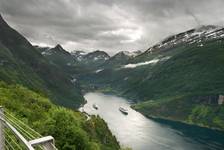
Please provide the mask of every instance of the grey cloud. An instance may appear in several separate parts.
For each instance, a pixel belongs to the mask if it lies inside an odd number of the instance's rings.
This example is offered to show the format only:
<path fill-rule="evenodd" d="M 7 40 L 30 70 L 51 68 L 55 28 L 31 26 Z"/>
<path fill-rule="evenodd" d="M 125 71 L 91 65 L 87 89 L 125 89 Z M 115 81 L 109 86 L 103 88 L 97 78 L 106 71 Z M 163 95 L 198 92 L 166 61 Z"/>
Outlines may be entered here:
<path fill-rule="evenodd" d="M 224 21 L 224 11 L 222 8 L 224 4 L 223 0 L 146 0 L 46 0 L 0 0 L 0 11 L 8 22 L 32 42 L 35 43 L 43 43 L 53 45 L 59 43 L 69 50 L 78 49 L 101 49 L 113 53 L 122 50 L 128 50 L 147 49 L 150 45 L 155 43 L 169 35 L 193 28 L 200 24 L 219 24 L 223 25 Z"/>

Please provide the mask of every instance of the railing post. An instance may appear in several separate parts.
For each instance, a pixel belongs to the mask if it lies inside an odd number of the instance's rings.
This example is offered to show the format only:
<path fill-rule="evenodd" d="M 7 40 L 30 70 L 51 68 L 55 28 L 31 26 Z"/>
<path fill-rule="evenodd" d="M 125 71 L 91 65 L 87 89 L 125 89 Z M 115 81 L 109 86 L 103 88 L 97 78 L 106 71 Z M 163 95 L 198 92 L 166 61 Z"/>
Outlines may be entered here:
<path fill-rule="evenodd" d="M 56 150 L 53 143 L 45 143 L 44 145 L 43 143 L 44 150 Z"/>
<path fill-rule="evenodd" d="M 54 144 L 55 144 L 54 138 L 51 136 L 47 136 L 45 137 L 41 137 L 43 138 L 36 139 L 29 141 L 29 143 L 31 146 L 35 146 L 40 145 L 42 146 L 44 150 L 57 150 L 57 149 Z"/>
<path fill-rule="evenodd" d="M 55 146 L 55 142 L 53 137 L 52 136 L 52 140 L 48 142 L 43 144 L 44 149 L 47 150 L 57 150 Z"/>
<path fill-rule="evenodd" d="M 0 119 L 1 117 L 0 122 L 0 150 L 5 150 L 5 142 L 4 127 L 4 120 L 3 122 L 4 118 L 4 110 L 2 106 L 0 106 Z"/>

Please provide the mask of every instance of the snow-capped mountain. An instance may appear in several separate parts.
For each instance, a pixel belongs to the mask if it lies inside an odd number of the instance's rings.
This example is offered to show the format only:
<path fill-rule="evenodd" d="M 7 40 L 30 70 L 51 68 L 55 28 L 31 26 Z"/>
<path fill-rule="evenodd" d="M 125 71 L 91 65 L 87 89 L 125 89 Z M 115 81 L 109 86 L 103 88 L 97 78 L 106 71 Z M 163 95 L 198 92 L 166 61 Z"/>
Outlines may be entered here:
<path fill-rule="evenodd" d="M 60 53 L 61 54 L 68 55 L 72 55 L 64 49 L 63 48 L 59 43 L 58 45 L 57 45 L 53 48 L 46 48 L 46 50 L 40 53 L 43 55 L 47 55 L 58 54 Z"/>
<path fill-rule="evenodd" d="M 103 61 L 108 60 L 110 57 L 106 52 L 98 50 L 95 51 L 90 53 L 89 53 L 83 57 L 85 58 L 83 59 L 93 60 L 94 61 L 98 61 L 102 60 Z"/>
<path fill-rule="evenodd" d="M 74 50 L 76 51 L 72 51 L 71 54 L 77 61 L 82 61 L 83 57 L 87 54 L 89 54 L 87 52 L 80 50 Z"/>
<path fill-rule="evenodd" d="M 102 62 L 102 63 L 109 59 L 110 57 L 106 52 L 98 50 L 88 53 L 80 50 L 75 50 L 77 51 L 72 51 L 71 54 L 74 58 L 75 59 L 79 62 L 84 64 L 93 63 L 97 63 Z"/>
<path fill-rule="evenodd" d="M 88 68 L 93 68 L 97 66 L 101 65 L 107 61 L 110 57 L 106 52 L 98 50 L 85 54 L 83 53 L 79 53 L 79 55 L 76 55 L 78 60 L 79 65 L 84 65 L 90 67 Z"/>
<path fill-rule="evenodd" d="M 139 51 L 122 51 L 116 54 L 123 54 L 130 57 L 135 57 L 141 54 L 143 52 Z"/>
<path fill-rule="evenodd" d="M 53 48 L 48 48 L 44 51 L 41 52 L 41 54 L 53 63 L 59 65 L 63 67 L 66 66 L 70 66 L 74 65 L 74 64 L 76 61 L 71 54 L 67 51 L 60 45 L 59 44 L 57 45 Z"/>
<path fill-rule="evenodd" d="M 137 55 L 136 54 L 126 51 L 121 51 L 119 52 L 113 56 L 109 59 L 103 64 L 104 68 L 109 68 L 117 66 L 120 66 L 127 63 L 131 58 L 135 58 L 133 57 Z"/>
<path fill-rule="evenodd" d="M 176 35 L 170 36 L 159 43 L 151 47 L 146 51 L 148 52 L 152 52 L 156 50 L 166 50 L 173 47 L 177 46 L 181 44 L 193 44 L 195 43 L 199 45 L 197 46 L 203 46 L 203 42 L 210 40 L 217 39 L 224 37 L 224 28 L 222 27 L 211 25 L 206 25 L 208 26 L 203 26 L 180 33 Z"/>

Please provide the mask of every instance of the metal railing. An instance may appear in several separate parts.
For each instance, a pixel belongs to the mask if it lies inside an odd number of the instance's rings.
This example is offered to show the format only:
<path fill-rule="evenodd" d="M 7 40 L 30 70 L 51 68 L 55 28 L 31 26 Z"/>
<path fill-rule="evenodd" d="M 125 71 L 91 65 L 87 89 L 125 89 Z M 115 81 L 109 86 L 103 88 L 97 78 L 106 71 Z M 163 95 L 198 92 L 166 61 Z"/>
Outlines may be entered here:
<path fill-rule="evenodd" d="M 57 150 L 54 143 L 54 138 L 51 136 L 47 136 L 43 137 L 37 132 L 21 121 L 8 112 L 4 110 L 2 106 L 0 106 L 0 150 Z"/>

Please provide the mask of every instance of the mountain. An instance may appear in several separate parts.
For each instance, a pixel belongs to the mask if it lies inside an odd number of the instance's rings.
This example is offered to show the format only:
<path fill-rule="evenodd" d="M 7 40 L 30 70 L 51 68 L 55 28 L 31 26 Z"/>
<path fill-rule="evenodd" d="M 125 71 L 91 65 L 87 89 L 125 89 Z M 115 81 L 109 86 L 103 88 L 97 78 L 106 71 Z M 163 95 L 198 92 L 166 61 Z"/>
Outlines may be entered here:
<path fill-rule="evenodd" d="M 75 55 L 73 54 L 75 53 L 71 53 L 65 50 L 62 46 L 58 44 L 53 48 L 49 48 L 44 51 L 41 53 L 51 64 L 56 65 L 65 73 L 69 74 L 73 79 L 71 80 L 75 80 L 76 75 L 79 74 L 81 66 L 80 65 L 80 60 L 79 60 L 81 56 Z M 78 85 L 78 82 L 74 83 L 77 85 Z"/>
<path fill-rule="evenodd" d="M 46 58 L 51 62 L 62 67 L 62 68 L 68 66 L 72 66 L 76 62 L 72 55 L 68 52 L 65 50 L 64 50 L 62 46 L 58 44 L 58 46 L 57 44 L 54 48 L 48 49 L 46 49 L 46 50 L 42 52 L 42 55 Z"/>
<path fill-rule="evenodd" d="M 122 52 L 119 52 L 106 61 L 105 62 L 103 65 L 102 63 L 102 67 L 105 68 L 109 68 L 117 66 L 120 66 L 127 63 L 128 61 L 141 53 L 140 51 L 132 52 L 124 51 L 120 51 Z"/>
<path fill-rule="evenodd" d="M 77 85 L 72 82 L 73 78 L 69 74 L 65 73 L 61 70 L 60 66 L 53 64 L 48 60 L 34 47 L 29 43 L 29 41 L 16 31 L 9 26 L 0 15 L 0 56 L 1 60 L 0 75 L 0 80 L 4 81 L 11 84 L 20 84 L 29 88 L 36 91 L 49 96 L 53 99 L 55 103 L 65 106 L 74 108 L 79 106 L 84 100 L 81 94 L 81 92 Z"/>
<path fill-rule="evenodd" d="M 222 97 L 224 89 L 222 85 L 224 85 L 224 80 L 221 79 L 224 75 L 224 70 L 223 66 L 224 62 L 223 55 L 224 57 L 224 51 L 223 47 L 224 41 L 223 37 L 217 39 L 213 39 L 209 41 L 202 42 L 203 46 L 199 46 L 197 43 L 172 49 L 168 54 L 160 53 L 164 56 L 169 56 L 168 60 L 155 65 L 150 72 L 145 74 L 145 77 L 141 78 L 137 85 L 133 85 L 133 89 L 126 90 L 126 95 L 136 91 L 138 97 L 146 102 L 141 103 L 135 106 L 136 109 L 149 116 L 154 116 L 177 120 L 209 127 L 224 129 L 223 124 L 224 118 L 223 120 L 224 109 L 223 105 L 219 105 L 218 101 L 219 97 Z"/>
<path fill-rule="evenodd" d="M 98 83 L 100 85 L 110 84 L 109 85 L 115 84 L 115 85 L 120 87 L 124 85 L 126 81 L 124 81 L 119 79 L 122 78 L 125 80 L 127 79 L 126 76 L 126 71 L 120 69 L 122 66 L 126 64 L 131 60 L 137 56 L 141 54 L 141 51 L 129 52 L 125 51 L 121 51 L 116 54 L 108 59 L 102 64 L 94 68 L 95 69 L 88 72 L 84 72 L 86 73 L 80 75 L 79 79 L 83 82 L 85 83 L 86 81 L 88 84 L 92 84 L 94 85 L 88 87 L 98 87 Z M 112 82 L 115 80 L 120 80 L 119 84 L 115 83 L 117 82 Z M 92 83 L 89 83 L 88 80 L 91 80 Z M 123 73 L 118 73 L 118 72 L 122 72 Z"/>
<path fill-rule="evenodd" d="M 165 50 L 174 47 L 179 46 L 177 45 L 190 44 L 196 43 L 200 46 L 204 46 L 200 44 L 202 43 L 201 42 L 213 39 L 215 39 L 219 38 L 223 36 L 223 31 L 222 27 L 210 25 L 206 25 L 208 26 L 201 26 L 197 28 L 189 30 L 185 32 L 180 33 L 176 35 L 170 36 L 159 43 L 148 49 L 147 52 L 152 52 L 159 49 L 160 50 Z"/>
<path fill-rule="evenodd" d="M 9 114 L 24 122 L 39 133 L 43 135 L 52 135 L 55 139 L 56 148 L 63 150 L 73 149 L 88 150 L 96 149 L 101 150 L 120 150 L 120 146 L 116 139 L 112 134 L 104 120 L 97 116 L 88 117 L 83 113 L 62 107 L 75 108 L 79 107 L 84 101 L 79 88 L 75 81 L 68 72 L 65 72 L 62 67 L 67 60 L 71 55 L 68 53 L 59 45 L 51 49 L 37 50 L 41 47 L 34 47 L 20 34 L 9 26 L 0 15 L 0 103 Z M 49 55 L 45 55 L 47 50 L 51 54 Z M 56 105 L 51 102 L 53 102 L 59 105 Z M 51 55 L 52 57 L 47 57 Z"/>
<path fill-rule="evenodd" d="M 132 107 L 149 117 L 157 117 L 185 122 L 213 128 L 224 129 L 223 125 L 224 121 L 223 117 L 224 111 L 224 105 L 220 103 L 221 99 L 224 94 L 224 80 L 222 79 L 224 75 L 224 46 L 224 28 L 213 26 L 202 26 L 202 27 L 194 29 L 172 36 L 153 46 L 141 54 L 133 58 L 126 61 L 121 65 L 116 65 L 113 67 L 102 70 L 102 66 L 100 66 L 101 71 L 89 74 L 81 80 L 92 79 L 83 83 L 89 84 L 89 87 L 93 87 L 105 92 L 112 92 L 118 95 L 125 96 L 131 99 L 137 104 Z"/>
<path fill-rule="evenodd" d="M 104 62 L 110 58 L 110 57 L 106 52 L 97 50 L 97 51 L 92 52 L 87 54 L 83 56 L 82 63 L 87 64 L 85 65 L 90 65 L 99 66 L 99 65 L 104 63 Z"/>
<path fill-rule="evenodd" d="M 131 51 L 133 52 L 127 51 L 121 51 L 114 55 L 115 56 L 120 56 L 118 55 L 123 56 L 121 55 L 128 56 L 130 58 L 136 57 L 137 56 L 141 54 L 143 52 L 139 51 Z"/>
<path fill-rule="evenodd" d="M 49 97 L 57 104 L 72 108 L 76 108 L 84 101 L 81 93 L 81 89 L 85 91 L 94 90 L 99 90 L 112 93 L 130 98 L 135 103 L 132 107 L 149 117 L 169 119 L 217 129 L 224 130 L 224 97 L 224 82 L 223 78 L 224 74 L 224 28 L 216 26 L 203 26 L 180 33 L 169 37 L 151 47 L 142 53 L 134 55 L 125 51 L 120 52 L 111 57 L 106 52 L 98 50 L 87 54 L 80 51 L 69 53 L 59 45 L 53 48 L 42 48 L 33 46 L 21 35 L 7 24 L 0 15 L 0 80 L 13 85 L 17 84 L 26 87 L 35 92 L 41 95 Z"/>
<path fill-rule="evenodd" d="M 75 60 L 80 61 L 82 61 L 84 55 L 85 56 L 87 53 L 81 50 L 75 50 L 77 51 L 72 51 L 71 54 L 75 59 Z"/>
<path fill-rule="evenodd" d="M 40 53 L 44 53 L 42 52 L 49 50 L 47 49 L 52 49 L 49 47 L 42 47 L 37 45 L 33 45 Z"/>
<path fill-rule="evenodd" d="M 103 63 L 111 57 L 106 53 L 107 52 L 97 50 L 89 53 L 85 53 L 87 52 L 76 50 L 78 51 L 72 51 L 71 53 L 62 48 L 62 46 L 60 45 L 55 46 L 57 47 L 51 48 L 46 49 L 40 53 L 42 53 L 42 54 L 51 64 L 59 66 L 63 72 L 68 74 L 72 76 L 73 77 L 73 81 L 78 85 L 78 81 L 76 80 L 77 76 L 81 75 L 84 73 L 90 72 L 94 70 Z"/>
<path fill-rule="evenodd" d="M 112 80 L 113 81 L 117 76 L 115 71 L 117 67 L 119 67 L 124 64 L 128 63 L 129 60 L 134 57 L 129 53 L 124 51 L 120 51 L 122 52 L 119 52 L 113 56 L 109 58 L 108 56 L 106 60 L 105 58 L 105 61 L 94 67 L 91 67 L 92 69 L 85 72 L 79 76 L 79 80 L 85 85 L 89 85 L 87 86 L 83 86 L 85 87 L 91 88 L 96 89 L 94 88 L 103 85 L 109 84 L 109 85 L 113 84 Z M 119 83 L 118 86 L 123 84 Z M 91 52 L 90 55 L 92 55 Z M 115 83 L 117 82 L 113 82 Z"/>

